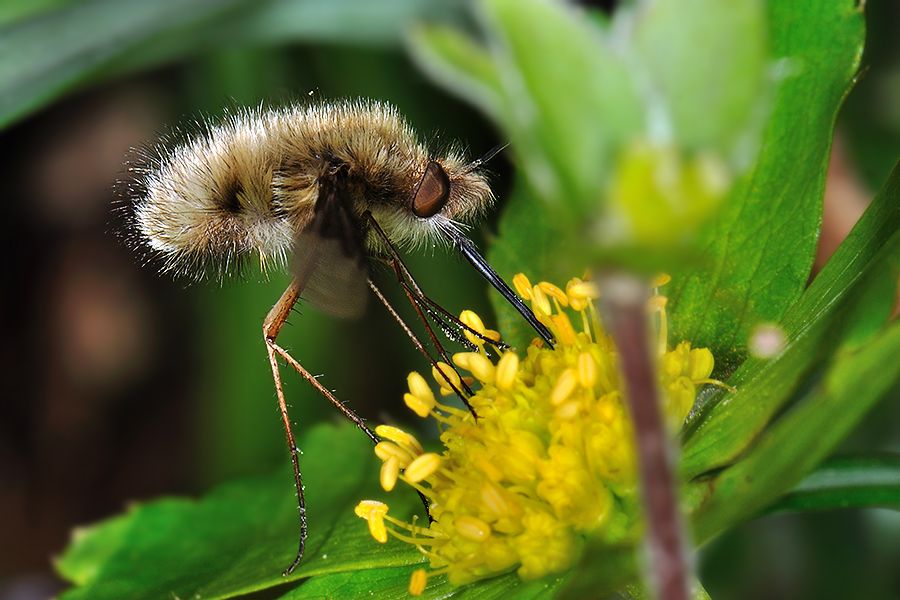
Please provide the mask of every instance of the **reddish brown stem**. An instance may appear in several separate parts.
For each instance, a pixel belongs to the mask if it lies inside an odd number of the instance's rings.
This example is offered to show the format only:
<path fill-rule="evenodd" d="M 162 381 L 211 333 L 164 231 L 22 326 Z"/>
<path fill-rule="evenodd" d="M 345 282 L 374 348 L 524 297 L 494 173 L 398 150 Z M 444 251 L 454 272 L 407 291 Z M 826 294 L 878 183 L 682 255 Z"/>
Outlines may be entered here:
<path fill-rule="evenodd" d="M 646 294 L 647 286 L 635 278 L 624 275 L 612 275 L 604 281 L 601 290 L 610 318 L 611 330 L 619 355 L 620 368 L 623 376 L 636 438 L 640 469 L 640 478 L 646 523 L 651 585 L 660 600 L 688 600 L 688 570 L 687 547 L 679 506 L 672 460 L 673 454 L 672 443 L 661 414 L 656 368 L 647 327 Z"/>

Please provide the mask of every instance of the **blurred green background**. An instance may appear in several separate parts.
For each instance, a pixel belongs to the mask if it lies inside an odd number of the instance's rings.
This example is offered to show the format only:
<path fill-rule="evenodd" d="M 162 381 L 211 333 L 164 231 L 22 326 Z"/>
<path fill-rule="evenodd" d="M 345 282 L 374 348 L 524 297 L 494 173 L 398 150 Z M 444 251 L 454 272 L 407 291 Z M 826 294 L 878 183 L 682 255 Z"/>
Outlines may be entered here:
<path fill-rule="evenodd" d="M 114 183 L 128 149 L 150 141 L 171 127 L 200 118 L 216 118 L 231 106 L 362 96 L 394 102 L 424 138 L 437 146 L 459 140 L 474 157 L 503 142 L 481 115 L 434 87 L 411 63 L 403 48 L 403 32 L 416 19 L 447 21 L 472 28 L 466 2 L 391 1 L 169 2 L 16 2 L 0 1 L 0 119 L 8 125 L 2 133 L 4 218 L 0 222 L 3 283 L 0 310 L 0 600 L 49 597 L 61 584 L 53 577 L 49 558 L 64 548 L 72 528 L 120 512 L 128 501 L 170 494 L 198 494 L 224 479 L 268 471 L 288 459 L 261 333 L 262 320 L 287 283 L 287 277 L 188 286 L 143 267 L 116 235 Z M 900 518 L 894 512 L 872 510 L 766 517 L 731 531 L 701 552 L 700 578 L 713 598 L 900 598 Z M 829 185 L 822 255 L 833 249 L 900 156 L 900 44 L 894 34 L 900 22 L 900 6 L 890 0 L 868 1 L 867 72 L 842 111 Z M 409 421 L 401 401 L 407 372 L 428 368 L 381 306 L 372 301 L 364 319 L 350 323 L 326 318 L 301 305 L 279 340 L 354 409 L 374 421 Z M 491 325 L 486 285 L 469 267 L 438 249 L 408 255 L 408 265 L 425 290 L 451 312 L 474 308 Z M 848 442 L 848 448 L 900 448 L 900 403 L 894 393 Z M 282 370 L 297 431 L 338 414 L 297 375 Z M 514 173 L 503 154 L 489 165 L 500 207 L 473 236 L 486 249 Z M 399 309 L 413 319 L 390 274 L 381 268 L 376 275 Z M 54 47 L 82 41 L 70 62 L 54 62 Z M 91 44 L 93 32 L 116 26 L 119 37 L 106 44 Z M 28 34 L 57 19 L 58 35 L 49 40 Z"/>

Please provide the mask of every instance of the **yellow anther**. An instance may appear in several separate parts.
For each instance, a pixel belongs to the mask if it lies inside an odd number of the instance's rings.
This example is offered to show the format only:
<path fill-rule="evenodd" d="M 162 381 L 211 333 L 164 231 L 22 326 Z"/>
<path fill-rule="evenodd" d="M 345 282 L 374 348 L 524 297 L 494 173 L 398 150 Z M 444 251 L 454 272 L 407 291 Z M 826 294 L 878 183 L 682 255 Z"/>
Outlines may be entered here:
<path fill-rule="evenodd" d="M 416 372 L 411 372 L 407 378 L 410 391 L 411 394 L 417 397 L 427 404 L 428 403 L 434 403 L 435 399 L 432 390 L 422 375 Z"/>
<path fill-rule="evenodd" d="M 454 526 L 457 532 L 462 536 L 471 540 L 481 542 L 487 539 L 491 534 L 491 528 L 489 524 L 479 518 L 469 515 L 462 515 L 454 520 Z"/>
<path fill-rule="evenodd" d="M 396 456 L 399 462 L 399 468 L 403 469 L 412 462 L 414 458 L 410 452 L 391 442 L 380 442 L 375 447 L 375 453 L 377 457 L 383 461 L 387 461 L 392 456 Z"/>
<path fill-rule="evenodd" d="M 375 539 L 381 543 L 387 542 L 387 531 L 384 522 L 384 516 L 388 511 L 388 506 L 380 502 L 367 500 L 359 503 L 355 509 L 356 515 L 367 520 L 369 527 L 370 533 Z"/>
<path fill-rule="evenodd" d="M 659 295 L 653 295 L 647 302 L 647 311 L 652 314 L 652 313 L 661 312 L 667 305 L 668 300 L 667 297 Z"/>
<path fill-rule="evenodd" d="M 552 310 L 548 297 L 539 286 L 532 286 L 532 304 L 535 313 L 546 315 L 550 315 Z"/>
<path fill-rule="evenodd" d="M 488 358 L 481 354 L 476 352 L 467 352 L 463 353 L 455 353 L 452 360 L 460 367 L 469 371 L 479 380 L 484 383 L 493 383 L 495 376 L 495 368 L 492 362 Z"/>
<path fill-rule="evenodd" d="M 578 378 L 574 369 L 566 369 L 559 377 L 551 393 L 550 401 L 553 406 L 559 406 L 571 395 L 578 383 Z"/>
<path fill-rule="evenodd" d="M 578 370 L 578 378 L 582 387 L 589 389 L 593 388 L 597 380 L 597 363 L 593 356 L 588 352 L 584 352 L 579 355 L 577 364 Z"/>
<path fill-rule="evenodd" d="M 382 488 L 386 491 L 390 491 L 395 487 L 400 468 L 397 456 L 391 456 L 383 463 L 380 474 L 380 481 Z"/>
<path fill-rule="evenodd" d="M 558 406 L 554 414 L 559 419 L 564 421 L 573 419 L 578 415 L 580 407 L 580 402 L 574 401 L 568 401 Z"/>
<path fill-rule="evenodd" d="M 600 296 L 600 292 L 596 283 L 592 281 L 584 281 L 574 277 L 567 285 L 566 289 L 570 302 L 575 298 L 590 300 L 598 299 Z"/>
<path fill-rule="evenodd" d="M 386 504 L 378 501 L 368 500 L 363 500 L 355 508 L 355 513 L 358 517 L 368 519 L 373 513 L 380 512 L 382 515 L 387 513 L 388 508 Z"/>
<path fill-rule="evenodd" d="M 518 372 L 519 362 L 518 356 L 513 352 L 506 352 L 501 358 L 496 366 L 495 383 L 498 388 L 508 390 L 514 386 Z"/>
<path fill-rule="evenodd" d="M 549 296 L 555 299 L 564 307 L 568 306 L 568 299 L 566 293 L 558 287 L 548 282 L 540 282 L 538 285 L 543 292 Z"/>
<path fill-rule="evenodd" d="M 432 373 L 433 377 L 443 390 L 447 390 L 450 394 L 454 392 L 453 387 L 460 391 L 461 387 L 460 377 L 457 372 L 449 365 L 443 362 L 438 362 L 436 367 L 432 367 Z"/>
<path fill-rule="evenodd" d="M 414 483 L 422 481 L 437 471 L 440 466 L 440 456 L 434 453 L 426 453 L 417 458 L 405 469 L 404 473 L 407 479 Z"/>
<path fill-rule="evenodd" d="M 495 486 L 486 483 L 482 489 L 481 498 L 487 508 L 498 517 L 505 517 L 511 514 L 510 507 L 503 496 Z"/>
<path fill-rule="evenodd" d="M 460 315 L 460 321 L 465 325 L 483 336 L 485 334 L 486 330 L 482 320 L 476 313 L 470 310 L 464 310 Z M 468 331 L 464 330 L 464 334 L 471 343 L 480 346 L 485 342 L 480 338 Z"/>
<path fill-rule="evenodd" d="M 697 381 L 704 380 L 710 377 L 714 367 L 714 359 L 710 350 L 706 348 L 700 348 L 696 349 L 692 349 L 689 354 L 687 375 L 690 380 Z"/>
<path fill-rule="evenodd" d="M 428 575 L 426 569 L 418 569 L 412 573 L 408 589 L 410 596 L 420 596 L 424 591 L 427 583 Z"/>
<path fill-rule="evenodd" d="M 555 336 L 558 343 L 563 346 L 571 346 L 576 343 L 577 335 L 566 313 L 564 313 L 549 316 L 551 320 L 556 327 Z"/>
<path fill-rule="evenodd" d="M 513 284 L 519 296 L 525 300 L 532 300 L 532 292 L 531 294 L 532 287 L 527 277 L 524 274 L 520 273 L 513 277 Z"/>
<path fill-rule="evenodd" d="M 420 417 L 424 418 L 428 416 L 435 406 L 435 403 L 428 404 L 422 401 L 422 399 L 409 393 L 404 393 L 404 401 L 407 406 Z"/>
<path fill-rule="evenodd" d="M 495 342 L 499 342 L 501 340 L 501 336 L 499 331 L 488 329 L 484 333 L 485 337 Z"/>
<path fill-rule="evenodd" d="M 659 287 L 663 286 L 667 284 L 671 281 L 671 277 L 667 274 L 663 273 L 658 275 L 653 279 L 651 283 L 651 287 Z"/>
<path fill-rule="evenodd" d="M 424 452 L 423 448 L 415 437 L 396 427 L 385 425 L 380 425 L 375 428 L 375 433 L 380 436 L 396 443 L 402 447 L 412 451 L 414 455 L 419 455 Z"/>
<path fill-rule="evenodd" d="M 481 334 L 485 333 L 485 328 L 483 322 L 476 312 L 469 310 L 464 310 L 460 315 L 460 321 L 464 324 Z"/>

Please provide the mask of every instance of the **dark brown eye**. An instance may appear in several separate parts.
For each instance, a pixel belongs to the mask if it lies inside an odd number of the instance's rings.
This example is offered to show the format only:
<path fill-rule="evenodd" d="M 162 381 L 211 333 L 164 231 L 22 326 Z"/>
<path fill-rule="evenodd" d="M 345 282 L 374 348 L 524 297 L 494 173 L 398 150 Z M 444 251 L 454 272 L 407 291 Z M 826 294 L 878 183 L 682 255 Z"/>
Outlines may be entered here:
<path fill-rule="evenodd" d="M 431 161 L 427 166 L 413 198 L 413 211 L 415 215 L 421 218 L 431 217 L 440 211 L 448 200 L 450 192 L 450 184 L 449 177 L 441 166 L 436 161 Z"/>

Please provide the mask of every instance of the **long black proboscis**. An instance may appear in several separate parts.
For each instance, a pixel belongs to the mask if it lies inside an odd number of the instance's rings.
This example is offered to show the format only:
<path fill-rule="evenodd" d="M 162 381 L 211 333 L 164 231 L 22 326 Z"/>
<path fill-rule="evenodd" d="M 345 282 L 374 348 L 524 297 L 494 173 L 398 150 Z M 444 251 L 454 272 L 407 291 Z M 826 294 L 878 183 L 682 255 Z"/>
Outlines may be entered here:
<path fill-rule="evenodd" d="M 551 333 L 536 317 L 533 313 L 501 277 L 494 270 L 487 261 L 475 248 L 474 244 L 468 237 L 457 231 L 451 231 L 446 234 L 466 260 L 519 312 L 545 342 L 552 348 L 555 342 Z"/>

